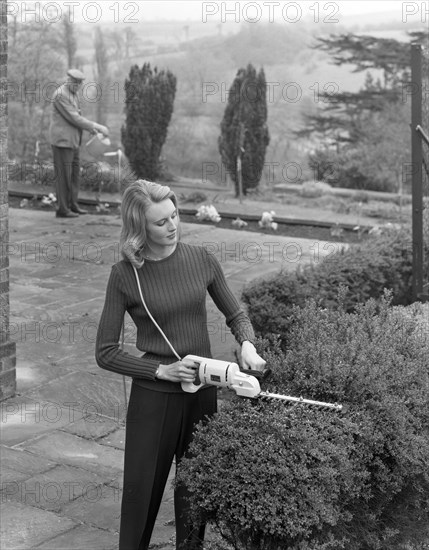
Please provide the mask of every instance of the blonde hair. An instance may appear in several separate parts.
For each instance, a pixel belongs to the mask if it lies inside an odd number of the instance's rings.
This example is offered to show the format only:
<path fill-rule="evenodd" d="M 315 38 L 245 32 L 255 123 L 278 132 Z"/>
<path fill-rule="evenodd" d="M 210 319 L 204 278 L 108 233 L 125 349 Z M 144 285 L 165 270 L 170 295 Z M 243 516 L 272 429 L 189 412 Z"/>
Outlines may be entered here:
<path fill-rule="evenodd" d="M 120 238 L 120 249 L 122 257 L 137 268 L 140 268 L 144 262 L 142 255 L 142 250 L 147 240 L 146 227 L 146 211 L 152 204 L 160 202 L 167 199 L 171 200 L 177 209 L 178 208 L 176 195 L 169 187 L 145 180 L 139 179 L 127 187 L 123 194 L 121 205 L 122 228 Z"/>

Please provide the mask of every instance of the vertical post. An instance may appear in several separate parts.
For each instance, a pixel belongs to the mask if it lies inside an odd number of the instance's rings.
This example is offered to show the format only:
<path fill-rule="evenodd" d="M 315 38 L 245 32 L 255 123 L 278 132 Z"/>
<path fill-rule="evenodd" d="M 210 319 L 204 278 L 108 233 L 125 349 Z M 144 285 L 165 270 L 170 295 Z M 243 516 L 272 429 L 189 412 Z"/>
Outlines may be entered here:
<path fill-rule="evenodd" d="M 117 153 L 118 155 L 118 190 L 120 193 L 122 188 L 121 181 L 122 172 L 121 174 L 122 155 L 122 151 L 119 148 Z"/>
<path fill-rule="evenodd" d="M 244 125 L 240 118 L 240 122 L 239 143 L 237 161 L 237 179 L 238 187 L 239 201 L 241 205 L 243 198 L 242 170 L 242 155 L 244 151 L 243 147 L 244 141 Z M 240 110 L 240 116 L 241 118 L 241 108 Z"/>
<path fill-rule="evenodd" d="M 417 128 L 422 124 L 422 48 L 420 44 L 412 44 L 411 53 L 411 73 L 412 101 L 411 105 L 412 155 L 412 245 L 413 252 L 412 271 L 412 296 L 414 302 L 418 300 L 423 291 L 423 182 L 422 178 L 423 160 L 422 141 Z"/>
<path fill-rule="evenodd" d="M 242 202 L 242 168 L 241 157 L 241 153 L 239 152 L 237 157 L 236 164 L 237 179 L 238 193 L 239 201 L 241 205 Z"/>
<path fill-rule="evenodd" d="M 9 268 L 8 245 L 9 240 L 8 219 L 8 167 L 7 130 L 8 126 L 7 109 L 7 56 L 8 46 L 6 0 L 0 0 L 0 244 L 0 376 L 0 401 L 13 396 L 16 390 L 16 348 L 15 343 L 10 341 L 9 310 Z"/>

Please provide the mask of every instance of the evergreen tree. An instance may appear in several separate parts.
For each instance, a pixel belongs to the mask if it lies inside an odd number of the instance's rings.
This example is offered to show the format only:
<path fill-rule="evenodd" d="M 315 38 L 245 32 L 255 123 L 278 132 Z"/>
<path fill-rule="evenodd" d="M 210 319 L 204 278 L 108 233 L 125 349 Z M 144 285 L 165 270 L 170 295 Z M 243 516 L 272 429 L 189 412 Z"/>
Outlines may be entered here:
<path fill-rule="evenodd" d="M 305 128 L 294 133 L 299 137 L 308 137 L 315 134 L 320 138 L 327 138 L 328 142 L 341 142 L 356 143 L 359 138 L 359 126 L 363 118 L 380 112 L 388 106 L 404 102 L 404 85 L 410 81 L 411 42 L 403 42 L 393 39 L 348 33 L 340 35 L 331 35 L 327 38 L 318 38 L 314 48 L 328 52 L 331 56 L 333 64 L 340 66 L 345 64 L 354 65 L 353 72 L 376 70 L 382 71 L 384 79 L 373 80 L 371 74 L 367 73 L 365 84 L 357 93 L 344 91 L 333 93 L 324 90 L 319 94 L 317 100 L 323 107 L 318 114 L 305 116 Z M 412 42 L 428 40 L 428 33 L 417 31 L 409 34 Z"/>
<path fill-rule="evenodd" d="M 170 71 L 158 71 L 156 67 L 152 70 L 149 63 L 145 63 L 141 69 L 136 64 L 130 68 L 129 78 L 125 82 L 125 107 L 126 119 L 121 131 L 121 136 L 125 154 L 128 159 L 133 170 L 138 177 L 152 180 L 156 180 L 161 172 L 160 157 L 162 148 L 166 139 L 169 125 L 173 111 L 177 79 Z"/>
<path fill-rule="evenodd" d="M 241 162 L 242 190 L 245 196 L 249 189 L 253 189 L 258 186 L 263 170 L 266 148 L 269 142 L 269 134 L 267 124 L 266 82 L 263 68 L 257 73 L 254 67 L 250 64 L 245 68 L 240 68 L 229 91 L 228 101 L 221 124 L 221 134 L 218 140 L 218 145 L 222 160 L 235 185 L 236 195 L 240 195 L 239 177 L 240 179 L 239 167 Z"/>
<path fill-rule="evenodd" d="M 401 169 L 410 153 L 409 101 L 406 101 L 407 85 L 410 81 L 411 43 L 365 35 L 346 34 L 319 39 L 316 47 L 331 54 L 333 63 L 339 66 L 345 64 L 354 65 L 354 72 L 367 71 L 364 85 L 356 92 L 321 93 L 318 98 L 322 108 L 315 114 L 305 116 L 305 128 L 295 132 L 298 137 L 317 137 L 320 145 L 309 156 L 309 165 L 316 178 L 336 186 L 396 192 L 402 191 Z M 408 34 L 412 41 L 424 42 L 429 35 L 420 31 Z M 381 78 L 374 79 L 372 69 L 381 72 Z"/>

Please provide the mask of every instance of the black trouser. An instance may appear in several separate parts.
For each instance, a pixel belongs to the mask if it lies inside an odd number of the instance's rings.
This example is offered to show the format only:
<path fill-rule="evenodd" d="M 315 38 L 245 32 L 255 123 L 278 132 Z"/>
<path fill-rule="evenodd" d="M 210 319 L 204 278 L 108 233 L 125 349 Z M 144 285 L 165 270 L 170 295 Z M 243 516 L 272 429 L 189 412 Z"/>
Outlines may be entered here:
<path fill-rule="evenodd" d="M 80 168 L 79 149 L 52 146 L 54 166 L 55 170 L 57 207 L 58 212 L 63 214 L 69 212 L 71 209 L 78 210 L 79 174 Z"/>
<path fill-rule="evenodd" d="M 128 407 L 126 431 L 124 475 L 124 487 L 122 503 L 119 550 L 148 550 L 152 533 L 174 456 L 177 464 L 185 454 L 192 437 L 195 424 L 205 417 L 216 413 L 216 388 L 203 389 L 195 393 L 166 393 L 148 390 L 133 383 Z M 191 525 L 188 519 L 185 487 L 177 487 L 174 494 L 176 529 L 176 548 L 186 550 L 203 549 L 204 526 Z"/>

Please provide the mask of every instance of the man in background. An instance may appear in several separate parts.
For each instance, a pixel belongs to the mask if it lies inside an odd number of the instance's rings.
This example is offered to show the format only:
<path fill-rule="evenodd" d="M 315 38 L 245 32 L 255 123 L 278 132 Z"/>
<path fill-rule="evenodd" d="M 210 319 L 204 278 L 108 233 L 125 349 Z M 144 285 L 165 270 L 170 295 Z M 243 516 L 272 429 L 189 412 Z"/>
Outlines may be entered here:
<path fill-rule="evenodd" d="M 81 114 L 78 92 L 85 78 L 84 74 L 75 68 L 67 71 L 67 79 L 65 83 L 57 88 L 53 95 L 52 101 L 53 105 L 51 115 L 49 137 L 53 152 L 53 159 L 56 177 L 56 186 L 57 206 L 56 217 L 73 218 L 88 212 L 79 207 L 78 202 L 80 164 L 79 155 L 79 150 L 82 140 L 83 129 L 93 133 L 99 132 L 108 137 L 109 131 L 107 127 L 84 118 Z"/>

